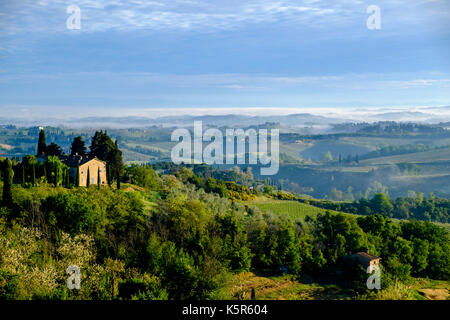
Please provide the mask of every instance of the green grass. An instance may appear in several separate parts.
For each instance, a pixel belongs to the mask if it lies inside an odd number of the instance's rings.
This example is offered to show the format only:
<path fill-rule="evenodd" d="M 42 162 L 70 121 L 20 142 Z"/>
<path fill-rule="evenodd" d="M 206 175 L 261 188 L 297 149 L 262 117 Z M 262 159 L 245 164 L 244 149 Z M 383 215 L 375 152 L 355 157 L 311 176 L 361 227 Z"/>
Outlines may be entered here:
<path fill-rule="evenodd" d="M 309 281 L 308 283 L 301 282 L 290 275 L 260 275 L 250 272 L 243 272 L 234 275 L 229 279 L 223 289 L 224 294 L 223 298 L 232 300 L 235 299 L 250 299 L 252 289 L 254 289 L 256 300 L 331 300 L 346 299 L 350 298 L 349 293 L 335 284 L 327 284 Z"/>
<path fill-rule="evenodd" d="M 248 203 L 254 205 L 264 212 L 271 212 L 278 215 L 282 215 L 286 216 L 295 221 L 301 222 L 305 221 L 306 216 L 314 217 L 321 213 L 325 213 L 326 209 L 319 208 L 296 201 L 272 200 L 257 200 L 251 201 Z"/>
<path fill-rule="evenodd" d="M 382 157 L 374 158 L 360 161 L 361 164 L 378 164 L 376 165 L 385 164 L 395 164 L 404 162 L 415 163 L 426 163 L 440 161 L 450 161 L 450 148 L 446 148 L 444 149 L 434 150 L 422 152 L 413 153 L 398 155 Z"/>

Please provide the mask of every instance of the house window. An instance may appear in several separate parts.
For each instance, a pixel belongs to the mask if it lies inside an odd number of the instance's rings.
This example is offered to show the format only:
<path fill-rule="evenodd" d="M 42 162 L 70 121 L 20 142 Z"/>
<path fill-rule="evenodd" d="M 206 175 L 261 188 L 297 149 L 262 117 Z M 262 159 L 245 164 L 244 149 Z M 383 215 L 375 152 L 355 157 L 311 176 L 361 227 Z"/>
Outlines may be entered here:
<path fill-rule="evenodd" d="M 81 174 L 84 174 L 84 171 L 81 171 Z"/>
<path fill-rule="evenodd" d="M 99 168 L 99 172 L 102 172 L 102 170 L 103 169 Z"/>
<path fill-rule="evenodd" d="M 84 182 L 84 178 L 81 178 L 81 182 Z"/>
<path fill-rule="evenodd" d="M 91 181 L 92 184 L 96 183 L 95 182 L 95 178 L 92 178 Z"/>

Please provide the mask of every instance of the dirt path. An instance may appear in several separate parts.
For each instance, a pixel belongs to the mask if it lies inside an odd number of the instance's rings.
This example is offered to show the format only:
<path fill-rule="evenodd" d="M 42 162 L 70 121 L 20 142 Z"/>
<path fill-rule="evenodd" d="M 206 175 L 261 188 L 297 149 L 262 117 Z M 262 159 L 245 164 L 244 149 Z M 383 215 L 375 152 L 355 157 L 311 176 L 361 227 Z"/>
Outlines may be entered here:
<path fill-rule="evenodd" d="M 429 300 L 446 300 L 449 298 L 449 294 L 447 289 L 420 289 L 422 290 L 418 290 Z"/>

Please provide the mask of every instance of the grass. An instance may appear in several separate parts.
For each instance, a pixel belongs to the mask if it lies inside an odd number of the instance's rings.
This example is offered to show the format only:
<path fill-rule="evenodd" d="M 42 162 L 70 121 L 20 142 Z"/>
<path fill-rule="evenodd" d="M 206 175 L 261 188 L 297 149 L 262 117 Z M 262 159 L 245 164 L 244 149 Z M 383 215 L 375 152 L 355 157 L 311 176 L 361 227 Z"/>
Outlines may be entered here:
<path fill-rule="evenodd" d="M 320 213 L 324 213 L 327 211 L 331 211 L 336 213 L 336 211 L 324 209 L 316 207 L 296 201 L 276 200 L 271 199 L 264 197 L 259 197 L 253 200 L 246 203 L 257 207 L 264 212 L 271 212 L 278 215 L 283 215 L 293 220 L 293 221 L 303 223 L 305 220 L 306 216 L 315 217 Z M 432 222 L 435 224 L 445 228 L 446 230 L 450 231 L 450 223 Z M 409 220 L 403 220 L 394 218 L 390 218 L 396 223 L 404 222 Z M 343 213 L 344 215 L 359 216 L 358 214 Z"/>
<path fill-rule="evenodd" d="M 442 161 L 450 161 L 450 148 L 446 148 L 444 149 L 434 150 L 422 152 L 413 153 L 398 155 L 375 158 L 360 161 L 361 164 L 394 164 L 403 162 L 416 163 L 424 163 Z"/>
<path fill-rule="evenodd" d="M 307 216 L 314 217 L 320 213 L 324 213 L 328 210 L 316 207 L 296 201 L 277 200 L 273 200 L 266 198 L 259 198 L 247 203 L 254 205 L 264 212 L 271 212 L 278 215 L 284 215 L 297 222 L 304 222 Z"/>
<path fill-rule="evenodd" d="M 299 279 L 289 275 L 264 274 L 257 272 L 241 272 L 229 276 L 222 290 L 222 299 L 231 300 L 247 300 L 251 299 L 252 288 L 255 292 L 255 296 L 256 300 L 346 300 L 350 299 L 391 300 L 449 300 L 450 281 L 434 280 L 422 278 L 413 278 L 410 284 L 398 283 L 383 290 L 357 295 L 352 290 L 343 288 L 339 284 L 328 281 L 321 281 L 311 278 L 306 275 Z"/>
<path fill-rule="evenodd" d="M 247 300 L 251 298 L 252 289 L 254 289 L 256 300 L 332 300 L 347 299 L 351 297 L 349 292 L 341 288 L 335 284 L 326 284 L 308 281 L 307 283 L 296 280 L 292 275 L 262 275 L 251 272 L 243 272 L 234 275 L 228 280 L 224 288 L 225 295 L 225 299 Z"/>
<path fill-rule="evenodd" d="M 413 291 L 414 295 L 417 299 L 426 300 L 449 300 L 450 298 L 449 294 L 450 286 L 450 282 L 443 280 L 434 280 L 426 278 L 415 278 L 413 284 L 408 288 Z"/>

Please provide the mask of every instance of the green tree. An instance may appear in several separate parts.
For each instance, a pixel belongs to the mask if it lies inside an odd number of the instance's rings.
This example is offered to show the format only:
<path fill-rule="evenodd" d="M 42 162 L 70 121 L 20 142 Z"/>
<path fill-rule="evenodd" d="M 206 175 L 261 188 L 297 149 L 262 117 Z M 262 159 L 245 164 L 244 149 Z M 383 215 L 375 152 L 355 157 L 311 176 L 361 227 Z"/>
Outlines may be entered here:
<path fill-rule="evenodd" d="M 90 185 L 90 170 L 88 166 L 87 175 L 87 181 L 86 186 L 89 187 Z"/>
<path fill-rule="evenodd" d="M 98 168 L 97 177 L 97 187 L 100 191 L 101 181 L 100 168 Z"/>
<path fill-rule="evenodd" d="M 22 166 L 22 187 L 24 187 L 26 182 L 26 179 L 25 168 L 26 167 Z"/>
<path fill-rule="evenodd" d="M 383 215 L 392 216 L 393 206 L 386 194 L 382 193 L 376 193 L 372 199 L 371 201 L 372 209 L 372 210 Z"/>
<path fill-rule="evenodd" d="M 13 182 L 14 172 L 12 168 L 12 162 L 7 157 L 7 159 L 3 161 L 3 175 L 4 179 L 3 188 L 3 201 L 4 205 L 8 206 L 12 204 L 13 200 L 12 195 L 12 188 Z"/>
<path fill-rule="evenodd" d="M 33 186 L 35 186 L 36 182 L 35 166 L 37 162 L 36 157 L 31 155 L 26 155 L 28 156 L 23 157 L 22 162 L 22 166 L 24 167 L 25 171 L 25 176 L 27 176 L 26 171 L 31 172 L 31 181 Z"/>
<path fill-rule="evenodd" d="M 53 142 L 51 144 L 47 146 L 46 150 L 46 154 L 49 156 L 61 156 L 62 154 L 62 150 L 60 146 Z"/>
<path fill-rule="evenodd" d="M 50 172 L 50 177 L 49 182 L 53 183 L 56 186 L 62 184 L 64 180 L 64 175 L 65 171 L 68 167 L 61 162 L 57 156 L 49 156 L 46 161 L 46 163 L 45 163 L 48 168 L 48 172 Z"/>
<path fill-rule="evenodd" d="M 46 150 L 47 146 L 46 142 L 46 138 L 44 130 L 40 130 L 39 135 L 38 145 L 37 156 L 42 156 L 46 154 Z"/>
<path fill-rule="evenodd" d="M 113 176 L 116 180 L 117 185 L 117 189 L 120 189 L 120 183 L 121 177 L 123 173 L 123 163 L 122 152 L 118 147 L 118 142 L 116 139 L 114 146 L 114 148 L 109 155 L 107 162 L 110 166 L 111 167 Z"/>
<path fill-rule="evenodd" d="M 32 184 L 34 186 L 36 186 L 36 168 L 35 168 L 36 166 L 34 162 L 32 165 L 32 176 L 31 174 Z"/>
<path fill-rule="evenodd" d="M 77 167 L 76 170 L 76 174 L 75 183 L 76 187 L 79 187 L 80 185 L 80 178 L 79 167 Z"/>
<path fill-rule="evenodd" d="M 112 184 L 112 181 L 116 180 L 117 186 L 120 190 L 120 180 L 123 173 L 123 164 L 122 153 L 118 146 L 118 141 L 113 142 L 106 132 L 100 131 L 101 132 L 96 131 L 91 143 L 90 150 L 91 148 L 91 155 L 96 157 L 101 160 L 106 162 L 107 166 L 108 180 L 108 184 Z"/>
<path fill-rule="evenodd" d="M 86 156 L 86 148 L 84 140 L 82 136 L 77 136 L 79 137 L 75 137 L 72 143 L 71 148 L 71 156 L 77 155 L 84 156 L 82 157 Z"/>

